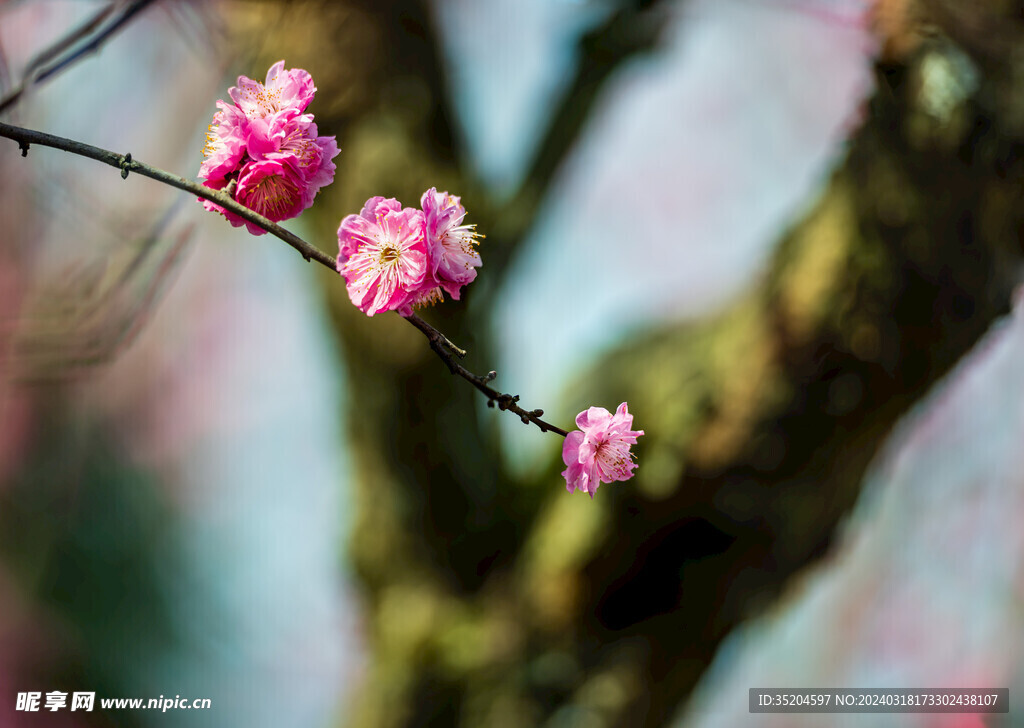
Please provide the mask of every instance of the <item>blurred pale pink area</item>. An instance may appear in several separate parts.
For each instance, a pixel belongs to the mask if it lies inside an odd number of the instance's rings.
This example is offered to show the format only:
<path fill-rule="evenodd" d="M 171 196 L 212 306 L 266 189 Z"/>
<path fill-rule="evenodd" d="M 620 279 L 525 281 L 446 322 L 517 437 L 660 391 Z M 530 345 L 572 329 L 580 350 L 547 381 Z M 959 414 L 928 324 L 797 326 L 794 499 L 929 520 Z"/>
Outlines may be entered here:
<path fill-rule="evenodd" d="M 114 643 L 103 645 L 102 685 L 142 697 L 168 693 L 213 698 L 213 710 L 184 717 L 154 712 L 133 717 L 144 725 L 329 725 L 360 670 L 353 590 L 339 560 L 344 531 L 345 463 L 340 448 L 341 372 L 323 307 L 309 281 L 312 268 L 285 246 L 261 241 L 205 212 L 178 190 L 51 149 L 34 146 L 23 160 L 15 142 L 0 143 L 0 209 L 5 225 L 0 256 L 0 487 L 52 493 L 64 509 L 51 515 L 57 525 L 81 521 L 75 494 L 84 489 L 132 499 L 89 473 L 85 460 L 106 456 L 111 473 L 139 473 L 134 483 L 164 514 L 151 543 L 114 543 L 117 554 L 161 554 L 146 570 L 156 585 L 152 612 L 120 612 Z M 214 4 L 155 3 L 96 54 L 40 87 L 4 116 L 4 121 L 78 139 L 192 178 L 197 167 L 207 121 L 231 80 L 213 45 L 187 33 L 217 10 Z M 80 648 L 76 612 L 62 614 L 60 631 L 32 592 L 46 589 L 46 574 L 33 581 L 0 580 L 0 641 L 28 620 L 53 643 L 40 651 L 32 675 L 61 672 L 69 650 Z M 101 6 L 95 3 L 43 2 L 0 6 L 0 43 L 15 77 L 27 58 Z M 1 725 L 8 726 L 8 698 L 29 679 L 23 649 L 0 650 Z M 52 439 L 62 432 L 108 443 L 107 455 L 85 454 Z M 48 451 L 58 462 L 64 481 L 38 479 L 29 461 Z M 83 569 L 116 579 L 118 565 L 88 562 L 110 554 L 78 552 Z M 95 599 L 132 599 L 132 582 L 123 583 L 124 595 L 97 592 Z M 39 401 L 47 402 L 47 429 L 29 426 L 40 417 Z M 197 24 L 180 23 L 182 13 L 199 13 Z M 101 680 L 86 664 L 84 679 Z"/>
<path fill-rule="evenodd" d="M 3 374 L 11 372 L 17 324 L 27 287 L 25 271 L 34 255 L 33 246 L 40 236 L 40 220 L 22 213 L 31 204 L 33 173 L 26 165 L 16 174 L 5 174 L 0 181 L 0 218 L 3 222 L 3 231 L 0 240 L 0 489 L 2 489 L 29 446 L 32 416 L 31 393 Z M 68 30 L 82 10 L 67 2 L 63 8 L 54 3 L 18 4 L 11 3 L 6 6 L 0 5 L 3 22 L 0 26 L 0 44 L 7 78 L 18 74 L 37 51 L 39 42 L 49 42 Z M 20 154 L 15 144 L 4 144 L 0 149 L 0 158 L 6 168 Z"/>
<path fill-rule="evenodd" d="M 861 726 L 996 726 L 1020 724 L 1012 712 L 1014 697 L 1024 685 L 1024 636 L 1022 614 L 1024 587 L 1024 448 L 1024 371 L 1024 312 L 1020 295 L 1013 316 L 998 323 L 969 356 L 897 428 L 866 481 L 861 499 L 838 544 L 822 565 L 805 574 L 771 614 L 736 632 L 724 645 L 678 726 L 709 728 L 713 726 L 815 726 L 823 724 Z M 1012 714 L 985 716 L 919 714 L 897 715 L 748 715 L 747 696 L 749 687 L 835 687 L 1010 688 Z"/>

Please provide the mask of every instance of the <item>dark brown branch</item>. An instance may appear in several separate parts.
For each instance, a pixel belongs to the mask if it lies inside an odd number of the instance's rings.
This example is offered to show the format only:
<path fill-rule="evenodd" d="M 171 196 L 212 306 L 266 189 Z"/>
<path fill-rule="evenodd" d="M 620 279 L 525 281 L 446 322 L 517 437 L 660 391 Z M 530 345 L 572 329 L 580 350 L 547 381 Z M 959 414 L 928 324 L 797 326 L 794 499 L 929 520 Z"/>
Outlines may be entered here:
<path fill-rule="evenodd" d="M 214 190 L 203 185 L 132 159 L 131 154 L 122 155 L 83 143 L 61 137 L 10 125 L 0 122 L 0 136 L 18 141 L 24 155 L 31 144 L 55 148 L 98 161 L 118 169 L 125 178 L 132 172 L 148 177 L 211 201 L 219 205 L 280 238 L 300 252 L 306 260 L 314 259 L 333 270 L 335 269 L 335 259 L 316 248 L 289 231 L 237 202 L 222 191 Z"/>
<path fill-rule="evenodd" d="M 69 139 L 7 124 L 0 122 L 0 136 L 17 141 L 24 157 L 32 144 L 54 148 L 98 161 L 120 170 L 123 178 L 134 172 L 185 191 L 215 203 L 283 240 L 294 248 L 308 261 L 313 260 L 336 272 L 335 259 L 282 227 L 237 202 L 223 191 L 215 190 L 133 159 L 130 153 L 123 155 Z M 476 375 L 460 365 L 456 359 L 466 356 L 466 352 L 455 345 L 439 331 L 414 314 L 405 318 L 426 336 L 432 349 L 448 367 L 450 371 L 468 381 L 488 398 L 488 405 L 513 412 L 526 424 L 534 423 L 543 431 L 551 431 L 565 437 L 568 432 L 542 420 L 543 410 L 526 410 L 518 405 L 519 396 L 499 392 L 488 385 L 497 375 L 492 371 L 483 376 Z"/>
<path fill-rule="evenodd" d="M 510 411 L 518 415 L 524 424 L 534 423 L 543 431 L 555 432 L 563 437 L 567 436 L 568 432 L 541 419 L 544 412 L 540 409 L 527 411 L 518 405 L 519 396 L 502 393 L 488 386 L 489 382 L 496 378 L 497 374 L 494 370 L 483 376 L 476 375 L 466 369 L 452 356 L 452 352 L 462 356 L 466 353 L 455 347 L 441 333 L 414 314 L 406 318 L 426 336 L 432 348 L 448 367 L 452 374 L 460 376 L 472 384 L 488 398 L 488 407 L 497 404 L 499 409 Z"/>

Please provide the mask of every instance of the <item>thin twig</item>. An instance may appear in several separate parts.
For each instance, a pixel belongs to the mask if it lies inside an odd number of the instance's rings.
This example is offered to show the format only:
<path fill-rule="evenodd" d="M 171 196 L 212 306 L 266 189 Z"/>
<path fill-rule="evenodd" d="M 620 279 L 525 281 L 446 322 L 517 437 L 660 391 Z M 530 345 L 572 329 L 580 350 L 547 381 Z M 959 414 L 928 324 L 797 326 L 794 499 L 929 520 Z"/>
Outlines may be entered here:
<path fill-rule="evenodd" d="M 96 51 L 121 28 L 155 0 L 133 0 L 123 6 L 110 22 L 85 43 L 62 57 L 58 57 L 80 40 L 87 37 L 101 25 L 114 10 L 115 4 L 108 5 L 81 25 L 36 56 L 29 65 L 20 83 L 0 99 L 0 112 L 4 111 L 19 100 L 27 89 L 41 83 L 67 68 L 88 55 Z"/>
<path fill-rule="evenodd" d="M 0 122 L 0 136 L 18 141 L 24 156 L 31 144 L 55 148 L 98 161 L 121 170 L 122 176 L 126 178 L 131 171 L 196 195 L 219 205 L 280 238 L 300 252 L 306 260 L 314 259 L 333 270 L 335 269 L 335 259 L 311 245 L 294 234 L 237 202 L 226 194 L 133 159 L 130 153 L 123 155 L 69 139 L 7 124 Z"/>
<path fill-rule="evenodd" d="M 102 8 L 82 24 L 41 51 L 27 64 L 24 74 L 26 80 L 33 76 L 43 65 L 55 58 L 74 44 L 95 31 L 115 9 L 116 3 L 110 3 Z"/>
<path fill-rule="evenodd" d="M 26 156 L 31 144 L 50 147 L 95 160 L 121 170 L 123 179 L 133 172 L 185 191 L 215 203 L 281 239 L 293 247 L 308 261 L 314 260 L 337 273 L 335 259 L 282 227 L 237 202 L 223 191 L 215 190 L 133 159 L 130 153 L 123 155 L 69 139 L 0 122 L 0 135 L 18 142 L 22 156 Z M 488 405 L 513 412 L 526 424 L 533 423 L 543 431 L 551 431 L 565 437 L 568 432 L 541 419 L 544 411 L 539 409 L 528 411 L 518 405 L 519 396 L 500 392 L 487 385 L 498 375 L 493 371 L 483 376 L 476 375 L 459 364 L 455 357 L 463 358 L 467 353 L 455 345 L 439 331 L 414 314 L 404 318 L 426 336 L 432 349 L 442 360 L 452 373 L 468 381 L 488 398 Z"/>
<path fill-rule="evenodd" d="M 541 419 L 544 411 L 540 409 L 528 411 L 518 405 L 519 396 L 502 393 L 490 387 L 488 383 L 496 378 L 497 374 L 494 370 L 483 376 L 476 375 L 466 369 L 452 356 L 452 352 L 462 357 L 466 353 L 456 347 L 440 332 L 414 314 L 406 318 L 427 337 L 431 347 L 447 366 L 452 373 L 465 379 L 488 397 L 488 407 L 497 404 L 499 409 L 510 411 L 518 415 L 524 424 L 535 423 L 542 431 L 552 431 L 564 437 L 569 433 Z"/>
<path fill-rule="evenodd" d="M 115 6 L 111 4 L 103 8 L 84 23 L 36 55 L 28 65 L 23 74 L 21 81 L 0 99 L 0 112 L 4 111 L 19 100 L 27 89 L 36 83 L 40 67 L 86 35 L 92 33 L 99 24 L 109 16 Z"/>

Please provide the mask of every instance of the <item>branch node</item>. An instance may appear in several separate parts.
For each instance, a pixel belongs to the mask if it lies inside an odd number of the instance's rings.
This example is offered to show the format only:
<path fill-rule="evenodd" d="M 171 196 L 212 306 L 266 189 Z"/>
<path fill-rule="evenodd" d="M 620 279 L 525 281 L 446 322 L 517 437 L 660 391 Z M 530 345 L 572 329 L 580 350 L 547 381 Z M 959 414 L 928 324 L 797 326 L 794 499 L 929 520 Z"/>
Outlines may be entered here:
<path fill-rule="evenodd" d="M 495 400 L 493 399 L 488 399 L 487 403 L 487 407 L 493 409 L 495 405 Z"/>
<path fill-rule="evenodd" d="M 131 153 L 126 153 L 122 158 L 119 165 L 121 170 L 121 175 L 122 179 L 127 179 L 132 161 L 132 157 Z"/>
<path fill-rule="evenodd" d="M 544 415 L 544 410 L 542 409 L 534 409 L 530 414 L 534 417 L 540 417 Z"/>
<path fill-rule="evenodd" d="M 21 157 L 27 157 L 30 145 L 27 141 L 19 141 L 19 145 L 21 152 Z"/>
<path fill-rule="evenodd" d="M 227 184 L 223 191 L 233 200 L 237 186 L 237 179 L 232 178 Z M 309 260 L 308 256 L 305 256 L 307 261 Z"/>
<path fill-rule="evenodd" d="M 488 383 L 492 381 L 497 377 L 497 372 L 494 370 L 490 370 L 483 378 L 484 383 Z"/>
<path fill-rule="evenodd" d="M 466 351 L 457 346 L 441 333 L 437 331 L 437 336 L 439 337 L 440 341 L 447 349 L 460 358 L 464 358 L 467 353 Z"/>

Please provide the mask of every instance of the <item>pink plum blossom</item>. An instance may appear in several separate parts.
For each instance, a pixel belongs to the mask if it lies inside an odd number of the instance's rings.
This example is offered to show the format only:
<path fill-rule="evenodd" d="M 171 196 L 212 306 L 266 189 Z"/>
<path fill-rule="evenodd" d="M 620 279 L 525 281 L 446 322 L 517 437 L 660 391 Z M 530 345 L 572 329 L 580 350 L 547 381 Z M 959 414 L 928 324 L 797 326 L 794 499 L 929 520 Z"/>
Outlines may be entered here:
<path fill-rule="evenodd" d="M 394 310 L 405 316 L 411 315 L 413 303 L 427 278 L 429 259 L 423 232 L 423 212 L 412 208 L 401 208 L 394 199 L 370 198 L 359 215 L 348 215 L 342 222 L 338 231 L 339 243 L 337 270 L 346 280 L 348 294 L 352 303 L 369 316 L 381 311 Z"/>
<path fill-rule="evenodd" d="M 204 160 L 200 167 L 200 177 L 207 179 L 224 178 L 236 170 L 246 152 L 246 139 L 245 128 L 247 121 L 245 116 L 237 107 L 229 105 L 222 100 L 218 100 L 217 105 L 220 110 L 215 113 L 206 138 L 207 143 L 203 150 Z"/>
<path fill-rule="evenodd" d="M 304 208 L 304 181 L 291 160 L 264 160 L 257 162 L 250 162 L 243 166 L 237 181 L 235 198 L 239 203 L 275 222 L 296 217 Z M 251 234 L 264 235 L 266 231 L 212 202 L 204 200 L 204 207 L 209 210 L 219 212 L 235 227 L 246 226 Z M 214 189 L 222 189 L 226 184 L 226 180 L 210 180 L 203 184 Z"/>
<path fill-rule="evenodd" d="M 400 202 L 394 198 L 385 198 L 381 196 L 376 196 L 367 200 L 358 216 L 371 223 L 378 223 L 388 211 L 401 212 L 403 208 Z M 362 235 L 346 234 L 345 230 L 351 230 L 354 223 L 348 219 L 356 216 L 350 215 L 343 220 L 338 230 L 339 244 L 339 260 L 349 257 L 354 254 L 360 243 L 364 239 Z"/>
<path fill-rule="evenodd" d="M 310 207 L 321 188 L 332 183 L 335 175 L 336 167 L 332 159 L 340 153 L 335 136 L 316 136 L 316 126 L 312 124 L 312 132 L 313 136 L 309 137 L 308 151 L 300 156 L 297 152 L 296 157 L 305 180 L 304 192 L 304 209 Z"/>
<path fill-rule="evenodd" d="M 287 110 L 268 117 L 262 117 L 250 118 L 243 114 L 246 119 L 246 131 L 245 136 L 246 150 L 251 159 L 261 158 L 266 155 L 277 152 L 285 145 L 287 137 L 303 136 L 304 128 L 311 124 L 313 118 L 311 114 L 300 114 L 293 110 Z"/>
<path fill-rule="evenodd" d="M 461 287 L 473 281 L 477 275 L 476 267 L 481 266 L 481 257 L 474 247 L 478 241 L 478 234 L 474 231 L 475 226 L 462 224 L 467 212 L 458 198 L 432 188 L 424 193 L 421 199 L 421 206 L 424 214 L 426 239 L 432 262 L 431 272 L 439 283 L 455 300 L 459 300 Z"/>
<path fill-rule="evenodd" d="M 228 91 L 235 105 L 220 101 L 208 136 L 200 172 L 206 186 L 222 190 L 235 181 L 235 200 L 276 222 L 294 217 L 312 205 L 319 190 L 333 181 L 336 168 L 332 160 L 339 152 L 334 136 L 321 136 L 311 114 L 303 113 L 313 97 L 315 90 L 310 74 L 300 69 L 285 70 L 281 60 L 268 71 L 266 85 L 240 75 L 238 85 Z M 243 221 L 215 203 L 203 201 L 205 209 L 222 213 L 237 228 Z M 247 228 L 254 234 L 264 234 L 262 229 L 247 223 Z"/>
<path fill-rule="evenodd" d="M 244 166 L 238 180 L 236 198 L 240 203 L 275 222 L 297 216 L 304 208 L 304 181 L 293 160 L 287 159 L 276 159 L 252 162 Z M 265 231 L 257 228 L 261 234 Z"/>
<path fill-rule="evenodd" d="M 265 85 L 244 76 L 238 76 L 238 86 L 229 89 L 229 95 L 239 109 L 250 119 L 266 118 L 282 111 L 292 110 L 303 113 L 315 95 L 316 88 L 309 73 L 301 69 L 285 70 L 283 59 L 272 65 L 267 74 Z"/>
<path fill-rule="evenodd" d="M 248 152 L 253 160 L 291 160 L 304 178 L 303 192 L 304 209 L 309 207 L 320 188 L 334 181 L 335 165 L 331 160 L 339 153 L 335 137 L 320 136 L 311 115 L 294 115 L 290 117 L 279 117 L 273 126 L 270 136 L 257 141 L 257 134 L 251 133 L 249 137 Z"/>
<path fill-rule="evenodd" d="M 369 314 L 381 310 L 397 310 L 404 315 L 410 315 L 413 309 L 442 301 L 445 290 L 457 300 L 462 286 L 472 281 L 481 262 L 479 254 L 474 250 L 478 237 L 472 226 L 463 224 L 466 213 L 458 198 L 432 188 L 421 197 L 422 210 L 404 209 L 395 198 L 371 197 L 359 214 L 346 216 L 338 230 L 339 250 L 337 269 L 348 281 L 350 297 L 357 306 Z M 383 242 L 383 223 L 399 213 L 417 216 L 419 240 L 414 241 L 405 236 L 407 250 L 414 254 L 412 267 L 407 268 L 392 257 L 388 259 L 395 267 L 395 271 L 402 270 L 387 287 L 381 288 L 384 299 L 369 296 L 367 288 L 360 287 L 353 293 L 355 269 L 352 260 L 361 260 L 358 269 L 361 275 L 374 276 L 368 280 L 374 285 L 385 251 L 395 247 L 393 242 Z M 412 235 L 411 228 L 403 234 Z M 422 260 L 423 270 L 418 269 Z"/>
<path fill-rule="evenodd" d="M 591 407 L 576 416 L 576 424 L 581 429 L 570 432 L 567 436 L 563 448 L 563 460 L 567 468 L 562 473 L 570 493 L 576 490 L 588 493 L 592 499 L 600 484 L 628 480 L 636 467 L 630 448 L 644 432 L 640 430 L 632 430 L 633 416 L 628 413 L 627 402 L 622 402 L 614 415 L 600 407 Z"/>

